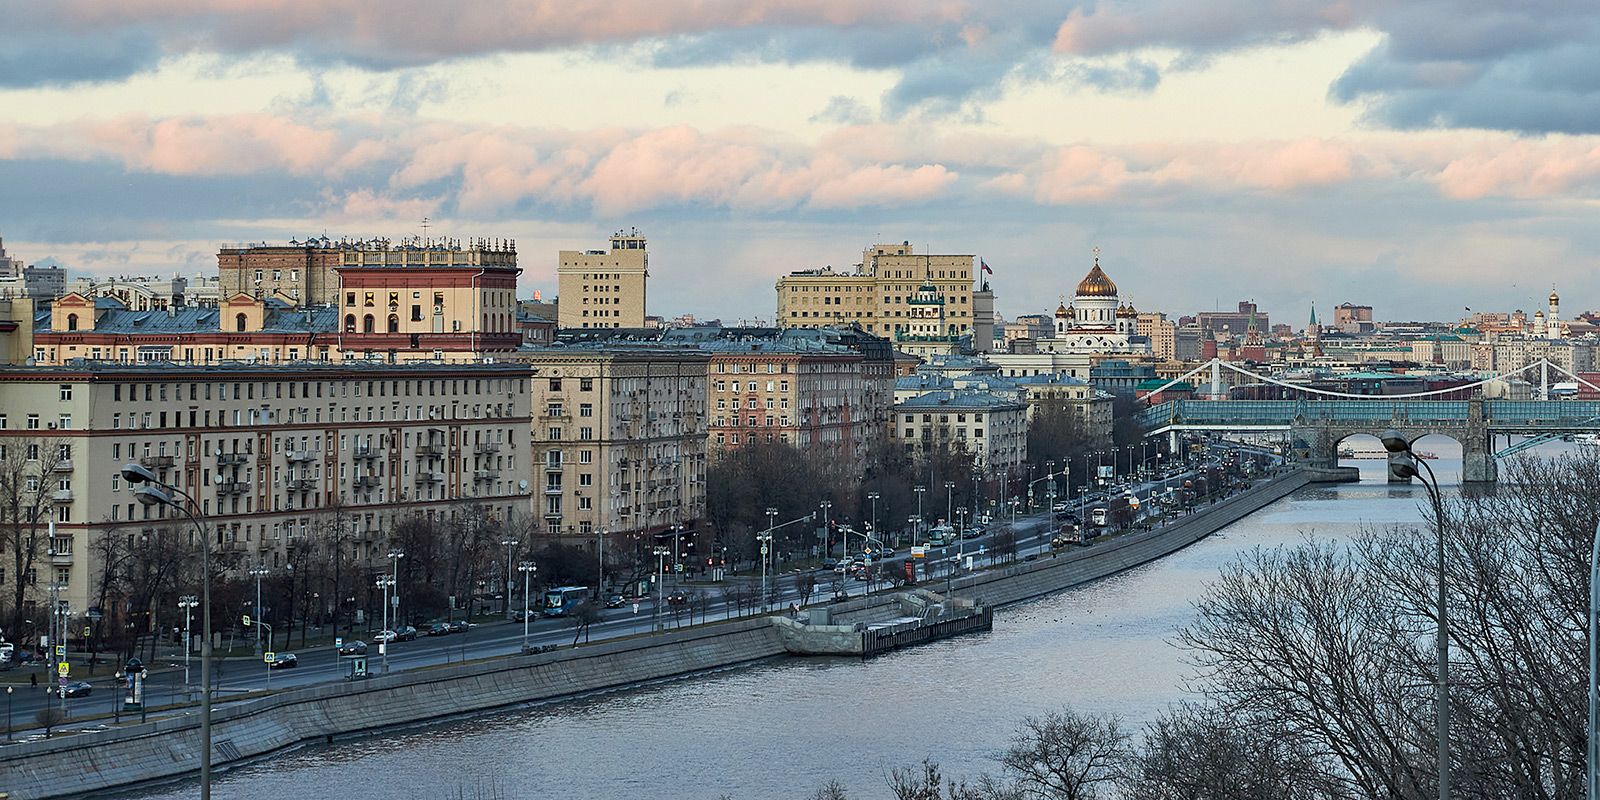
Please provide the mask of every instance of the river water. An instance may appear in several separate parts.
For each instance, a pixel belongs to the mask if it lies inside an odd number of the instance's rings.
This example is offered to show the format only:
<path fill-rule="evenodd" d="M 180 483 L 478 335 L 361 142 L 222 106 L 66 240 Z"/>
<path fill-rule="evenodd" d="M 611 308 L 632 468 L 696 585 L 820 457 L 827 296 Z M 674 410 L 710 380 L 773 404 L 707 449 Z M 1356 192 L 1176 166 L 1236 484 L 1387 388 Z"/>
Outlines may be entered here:
<path fill-rule="evenodd" d="M 773 800 L 805 797 L 829 780 L 839 780 L 855 798 L 885 797 L 888 770 L 932 757 L 948 775 L 972 777 L 998 768 L 994 759 L 1021 718 L 1070 705 L 1082 711 L 1116 713 L 1135 729 L 1185 694 L 1183 686 L 1191 671 L 1173 636 L 1192 617 L 1192 604 L 1223 565 L 1252 547 L 1291 544 L 1309 535 L 1343 540 L 1367 525 L 1419 523 L 1423 489 L 1386 485 L 1381 461 L 1360 461 L 1363 483 L 1305 489 L 1172 556 L 1099 582 L 999 611 L 991 633 L 952 639 L 870 660 L 789 660 L 627 691 L 589 700 L 511 711 L 345 743 L 301 749 L 220 774 L 213 790 L 217 800 L 375 796 L 387 798 L 612 798 Z M 1459 480 L 1459 448 L 1434 436 L 1418 447 L 1440 455 L 1432 464 L 1444 484 Z M 151 800 L 195 797 L 193 781 L 141 793 Z"/>

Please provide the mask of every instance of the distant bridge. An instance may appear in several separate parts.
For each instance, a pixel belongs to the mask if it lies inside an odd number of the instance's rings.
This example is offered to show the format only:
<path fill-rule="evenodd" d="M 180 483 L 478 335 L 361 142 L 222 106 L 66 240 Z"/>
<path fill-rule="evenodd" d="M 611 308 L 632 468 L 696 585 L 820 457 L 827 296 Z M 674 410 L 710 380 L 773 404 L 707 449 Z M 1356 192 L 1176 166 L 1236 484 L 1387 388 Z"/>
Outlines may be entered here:
<path fill-rule="evenodd" d="M 1473 390 L 1504 376 L 1496 376 L 1463 386 L 1399 396 L 1364 396 L 1296 386 L 1214 360 L 1190 373 L 1211 368 L 1214 397 L 1222 367 L 1311 396 L 1306 399 L 1276 400 L 1173 400 L 1140 410 L 1136 417 L 1148 436 L 1190 431 L 1261 433 L 1279 431 L 1287 433 L 1292 457 L 1314 466 L 1336 466 L 1339 442 L 1359 433 L 1377 436 L 1387 429 L 1396 429 L 1413 441 L 1431 433 L 1457 439 L 1463 449 L 1463 481 L 1492 483 L 1497 477 L 1496 459 L 1566 435 L 1600 433 L 1600 401 L 1558 400 L 1420 399 Z M 1549 370 L 1567 371 L 1542 360 L 1508 375 L 1539 368 L 1542 378 L 1541 396 L 1548 397 Z M 1496 452 L 1494 436 L 1529 436 Z"/>

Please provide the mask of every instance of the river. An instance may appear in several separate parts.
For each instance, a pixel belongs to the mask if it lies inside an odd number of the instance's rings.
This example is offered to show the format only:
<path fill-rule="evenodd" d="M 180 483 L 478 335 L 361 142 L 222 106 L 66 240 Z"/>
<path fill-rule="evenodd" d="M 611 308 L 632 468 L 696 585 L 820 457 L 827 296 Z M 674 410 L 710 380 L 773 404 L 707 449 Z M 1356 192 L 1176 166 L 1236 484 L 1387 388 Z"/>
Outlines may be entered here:
<path fill-rule="evenodd" d="M 932 756 L 948 775 L 972 777 L 997 768 L 994 759 L 1021 718 L 1070 704 L 1079 710 L 1115 713 L 1136 728 L 1185 695 L 1183 685 L 1192 671 L 1172 639 L 1192 615 L 1192 604 L 1223 565 L 1253 547 L 1293 543 L 1308 535 L 1345 539 L 1365 526 L 1420 521 L 1421 486 L 1392 487 L 1383 482 L 1382 461 L 1346 461 L 1363 469 L 1363 483 L 1305 489 L 1172 556 L 1114 577 L 997 612 L 993 632 L 944 641 L 871 660 L 786 660 L 546 707 L 527 708 L 328 746 L 306 747 L 220 774 L 212 791 L 218 800 L 379 796 L 386 798 L 612 798 L 773 800 L 805 797 L 829 780 L 839 780 L 855 798 L 884 797 L 888 770 Z M 1441 456 L 1431 463 L 1445 484 L 1459 480 L 1459 448 L 1434 436 L 1418 447 Z M 194 797 L 196 785 L 191 780 L 139 794 L 148 800 Z"/>

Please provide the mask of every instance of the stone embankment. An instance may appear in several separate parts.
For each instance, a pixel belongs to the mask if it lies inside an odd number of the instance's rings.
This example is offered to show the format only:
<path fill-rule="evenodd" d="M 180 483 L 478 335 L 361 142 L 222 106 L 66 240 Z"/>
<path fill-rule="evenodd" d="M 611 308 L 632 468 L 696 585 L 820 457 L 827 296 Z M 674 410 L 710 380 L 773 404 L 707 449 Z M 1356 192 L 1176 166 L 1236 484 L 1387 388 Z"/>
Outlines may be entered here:
<path fill-rule="evenodd" d="M 606 641 L 575 648 L 403 672 L 359 682 L 322 684 L 219 707 L 213 712 L 213 763 L 221 767 L 305 743 L 328 741 L 468 714 L 643 684 L 785 656 L 793 652 L 835 652 L 861 656 L 990 624 L 994 607 L 1047 594 L 1120 572 L 1176 551 L 1314 481 L 1342 477 L 1293 471 L 1212 505 L 1160 529 L 1126 535 L 1088 547 L 953 579 L 949 598 L 938 602 L 967 611 L 933 618 L 933 625 L 881 624 L 934 596 L 923 593 L 889 593 L 828 605 L 825 622 L 806 645 L 805 626 L 787 620 L 760 617 Z M 199 727 L 195 714 L 62 737 L 0 747 L 0 790 L 14 800 L 36 800 L 94 792 L 192 774 L 198 769 Z"/>

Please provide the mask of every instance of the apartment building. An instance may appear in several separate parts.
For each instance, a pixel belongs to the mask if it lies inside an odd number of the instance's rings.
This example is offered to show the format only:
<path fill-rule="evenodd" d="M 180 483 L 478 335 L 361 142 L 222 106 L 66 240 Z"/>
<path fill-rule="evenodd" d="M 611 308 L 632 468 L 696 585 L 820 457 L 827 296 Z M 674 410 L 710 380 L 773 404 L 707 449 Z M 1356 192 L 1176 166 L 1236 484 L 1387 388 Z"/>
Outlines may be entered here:
<path fill-rule="evenodd" d="M 18 470 L 25 493 L 46 501 L 56 538 L 36 553 L 33 575 L 0 574 L 0 591 L 19 578 L 33 583 L 35 599 L 51 584 L 63 585 L 72 608 L 84 610 L 103 565 L 94 562 L 94 543 L 106 534 L 132 535 L 160 530 L 190 530 L 164 507 L 142 505 L 118 474 L 123 464 L 139 463 L 194 497 L 221 566 L 278 565 L 310 537 L 324 535 L 335 513 L 351 528 L 344 539 L 352 562 L 382 561 L 397 519 L 416 513 L 448 515 L 478 506 L 505 518 L 529 513 L 531 462 L 525 443 L 531 396 L 527 370 L 516 365 L 340 364 L 306 362 L 291 369 L 241 364 L 206 366 L 97 364 L 93 367 L 2 367 L 0 375 L 0 447 L 23 460 L 0 456 L 0 468 Z"/>
<path fill-rule="evenodd" d="M 707 449 L 707 355 L 695 348 L 657 346 L 575 343 L 560 347 L 525 350 L 521 356 L 531 370 L 534 399 L 531 432 L 537 514 L 549 534 L 573 544 L 595 545 L 603 531 L 609 553 L 629 536 L 658 533 L 674 525 L 690 523 L 704 516 Z"/>
<path fill-rule="evenodd" d="M 1020 467 L 1026 456 L 1028 416 L 1026 403 L 986 392 L 954 390 L 928 392 L 898 403 L 893 408 L 893 436 L 909 458 L 919 458 L 940 447 L 964 448 L 973 454 L 976 465 L 989 474 L 1007 473 Z"/>
<path fill-rule="evenodd" d="M 427 268 L 436 270 L 515 269 L 517 264 L 514 240 L 469 239 L 464 245 L 460 240 L 407 237 L 397 244 L 388 239 L 331 239 L 325 236 L 280 244 L 226 244 L 218 251 L 219 297 L 226 298 L 240 293 L 261 299 L 274 299 L 292 306 L 338 305 L 341 288 L 339 270 L 349 267 Z"/>
<path fill-rule="evenodd" d="M 787 328 L 845 327 L 858 324 L 864 331 L 885 337 L 913 333 L 912 329 L 925 324 L 929 295 L 940 298 L 943 335 L 973 335 L 979 323 L 974 314 L 974 255 L 917 254 L 908 241 L 900 244 L 876 244 L 864 251 L 862 263 L 850 271 L 838 272 L 830 267 L 792 272 L 777 281 L 777 325 Z M 986 334 L 993 338 L 993 296 L 986 294 L 981 304 L 986 310 Z M 919 298 L 919 291 L 925 283 L 931 288 Z"/>
<path fill-rule="evenodd" d="M 636 229 L 627 232 L 619 231 L 611 236 L 608 250 L 560 251 L 558 255 L 558 320 L 560 328 L 641 328 L 646 326 L 648 264 L 647 241 Z"/>
<path fill-rule="evenodd" d="M 701 345 L 710 355 L 710 431 L 713 451 L 761 441 L 781 441 L 815 452 L 824 452 L 851 465 L 864 465 L 874 416 L 870 407 L 862 355 L 843 346 L 787 341 L 780 336 L 766 341 L 721 341 Z"/>

